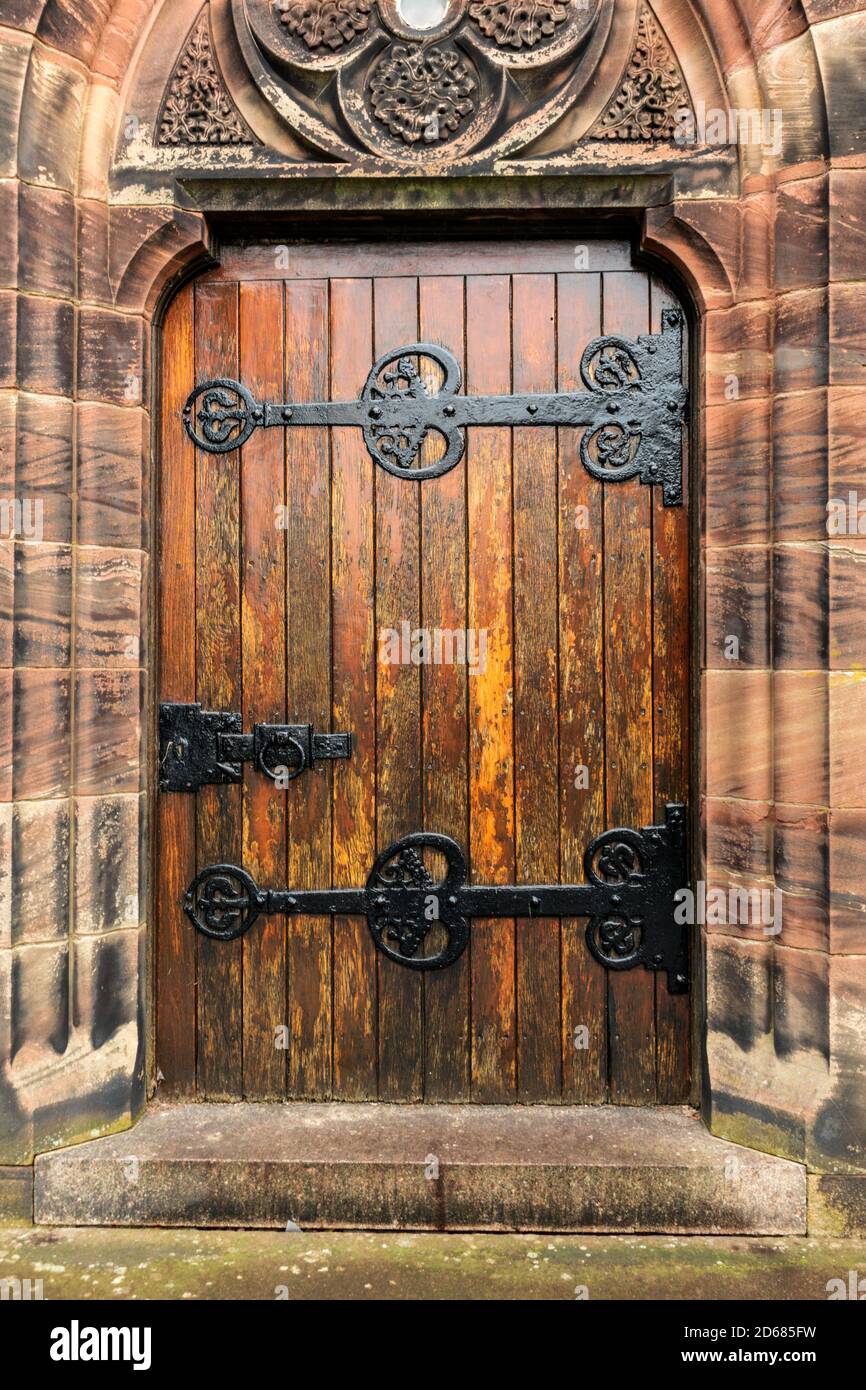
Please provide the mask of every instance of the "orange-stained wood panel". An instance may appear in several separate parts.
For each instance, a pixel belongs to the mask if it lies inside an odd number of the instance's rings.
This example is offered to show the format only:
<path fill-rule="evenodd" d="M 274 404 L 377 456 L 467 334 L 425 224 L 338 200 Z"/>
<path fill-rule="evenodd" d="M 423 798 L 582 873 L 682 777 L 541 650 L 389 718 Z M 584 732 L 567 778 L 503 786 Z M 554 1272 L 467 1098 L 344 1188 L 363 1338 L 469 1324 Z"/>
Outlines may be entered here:
<path fill-rule="evenodd" d="M 195 381 L 239 375 L 260 399 L 357 398 L 376 356 L 419 338 L 446 346 L 461 363 L 468 393 L 581 389 L 580 363 L 586 344 L 603 332 L 634 337 L 657 327 L 671 292 L 631 264 L 623 243 L 597 243 L 590 272 L 576 269 L 571 243 L 467 243 L 431 248 L 405 241 L 398 246 L 294 246 L 284 275 L 266 243 L 227 247 L 223 266 L 182 291 L 167 312 L 162 359 L 159 610 L 160 697 L 242 712 L 245 726 L 287 719 L 354 735 L 352 760 L 321 765 L 280 791 L 248 766 L 242 786 L 160 796 L 158 811 L 157 1059 L 169 1094 L 221 1098 L 680 1104 L 689 1097 L 689 999 L 669 997 L 664 980 L 643 970 L 608 974 L 587 954 L 584 920 L 475 921 L 468 952 L 450 969 L 424 976 L 405 971 L 376 953 L 363 918 L 262 918 L 243 941 L 226 944 L 194 937 L 178 903 L 195 870 L 220 859 L 241 862 L 266 886 L 362 886 L 378 851 L 413 829 L 440 830 L 464 846 L 474 883 L 581 881 L 587 842 L 609 826 L 649 824 L 690 793 L 688 509 L 664 509 L 659 493 L 637 483 L 600 485 L 581 466 L 578 430 L 470 428 L 464 461 L 445 477 L 418 484 L 375 469 L 357 429 L 299 427 L 258 432 L 238 454 L 197 454 L 183 432 L 180 409 Z M 406 629 L 467 631 L 477 664 L 395 662 L 386 637 Z M 431 388 L 437 370 L 421 363 Z"/>

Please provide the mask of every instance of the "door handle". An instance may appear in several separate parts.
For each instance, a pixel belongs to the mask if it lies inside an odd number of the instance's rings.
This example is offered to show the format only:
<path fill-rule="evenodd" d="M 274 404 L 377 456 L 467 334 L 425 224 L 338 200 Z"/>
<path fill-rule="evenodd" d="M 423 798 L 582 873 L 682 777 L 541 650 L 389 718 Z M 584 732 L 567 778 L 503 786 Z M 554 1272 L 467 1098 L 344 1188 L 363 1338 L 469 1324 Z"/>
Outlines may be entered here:
<path fill-rule="evenodd" d="M 221 711 L 204 711 L 199 703 L 162 703 L 159 715 L 160 747 L 159 777 L 161 790 L 195 792 L 205 785 L 238 784 L 242 779 L 242 764 L 249 761 L 277 785 L 293 780 L 322 760 L 349 759 L 352 751 L 352 737 L 350 733 L 327 734 L 315 733 L 312 724 L 255 724 L 251 733 L 244 733 L 240 714 Z"/>

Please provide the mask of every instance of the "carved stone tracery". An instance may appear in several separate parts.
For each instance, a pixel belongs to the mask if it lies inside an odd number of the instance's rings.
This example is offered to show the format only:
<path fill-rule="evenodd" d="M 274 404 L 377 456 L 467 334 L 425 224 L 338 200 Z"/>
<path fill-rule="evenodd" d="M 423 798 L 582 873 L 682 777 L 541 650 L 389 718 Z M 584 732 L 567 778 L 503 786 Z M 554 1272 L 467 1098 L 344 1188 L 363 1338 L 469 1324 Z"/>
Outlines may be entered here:
<path fill-rule="evenodd" d="M 648 7 L 644 6 L 640 15 L 635 46 L 619 90 L 590 133 L 590 138 L 639 141 L 673 140 L 677 129 L 677 112 L 684 109 L 692 111 L 691 101 L 679 66 L 667 40 Z"/>
<path fill-rule="evenodd" d="M 408 144 L 433 143 L 447 139 L 476 108 L 477 84 L 466 61 L 451 47 L 398 44 L 389 49 L 374 69 L 370 81 L 370 104 L 376 119 L 386 125 L 390 132 Z"/>
<path fill-rule="evenodd" d="M 551 36 L 567 18 L 571 0 L 500 0 L 500 3 L 470 3 L 469 15 L 484 34 L 502 48 L 532 48 Z"/>
<path fill-rule="evenodd" d="M 249 144 L 254 139 L 227 92 L 214 57 L 207 11 L 205 9 L 189 35 L 170 79 L 159 118 L 157 144 L 169 146 L 204 146 Z"/>
<path fill-rule="evenodd" d="M 333 51 L 339 50 L 358 35 L 367 31 L 374 0 L 317 0 L 279 0 L 275 0 L 275 8 L 289 33 L 298 37 L 312 50 L 325 47 Z"/>
<path fill-rule="evenodd" d="M 223 44 L 228 32 L 246 40 L 242 55 L 260 93 L 283 91 L 280 114 L 293 132 L 328 156 L 349 163 L 369 155 L 416 164 L 434 149 L 453 162 L 478 160 L 475 150 L 488 150 L 487 159 L 531 145 L 588 89 L 610 32 L 615 0 L 473 0 L 450 7 L 430 35 L 408 27 L 395 0 L 230 0 L 234 28 L 218 30 Z M 673 142 L 684 113 L 694 108 L 672 46 L 645 0 L 640 1 L 631 55 L 610 102 L 584 139 L 649 143 Z M 206 5 L 189 35 L 168 83 L 156 127 L 156 143 L 162 147 L 258 144 L 225 85 L 216 54 Z M 237 54 L 230 56 L 224 70 L 238 76 Z M 517 69 L 533 69 L 532 80 L 524 84 Z"/>

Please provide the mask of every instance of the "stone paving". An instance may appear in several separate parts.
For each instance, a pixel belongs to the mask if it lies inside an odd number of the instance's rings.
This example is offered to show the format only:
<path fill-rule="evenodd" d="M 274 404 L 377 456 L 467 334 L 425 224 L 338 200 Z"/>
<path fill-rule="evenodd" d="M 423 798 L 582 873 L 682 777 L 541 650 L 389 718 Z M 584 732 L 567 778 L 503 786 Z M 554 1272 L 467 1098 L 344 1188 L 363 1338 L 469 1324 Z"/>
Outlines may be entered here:
<path fill-rule="evenodd" d="M 829 1280 L 866 1277 L 866 1242 L 788 1238 L 614 1237 L 334 1232 L 329 1233 L 32 1227 L 0 1229 L 0 1278 L 42 1280 L 44 1299 L 301 1300 L 560 1300 L 744 1299 L 759 1300 L 827 1300 Z"/>

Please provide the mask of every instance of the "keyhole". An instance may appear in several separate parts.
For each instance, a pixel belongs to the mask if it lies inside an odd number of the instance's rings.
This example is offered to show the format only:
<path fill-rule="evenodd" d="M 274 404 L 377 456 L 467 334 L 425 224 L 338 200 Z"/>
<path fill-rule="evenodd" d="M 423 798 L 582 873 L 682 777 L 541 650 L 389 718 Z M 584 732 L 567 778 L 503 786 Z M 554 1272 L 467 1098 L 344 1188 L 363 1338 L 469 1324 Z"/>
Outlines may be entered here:
<path fill-rule="evenodd" d="M 450 0 L 397 0 L 397 7 L 400 17 L 407 25 L 420 30 L 428 30 L 440 24 L 445 17 L 450 6 Z"/>

